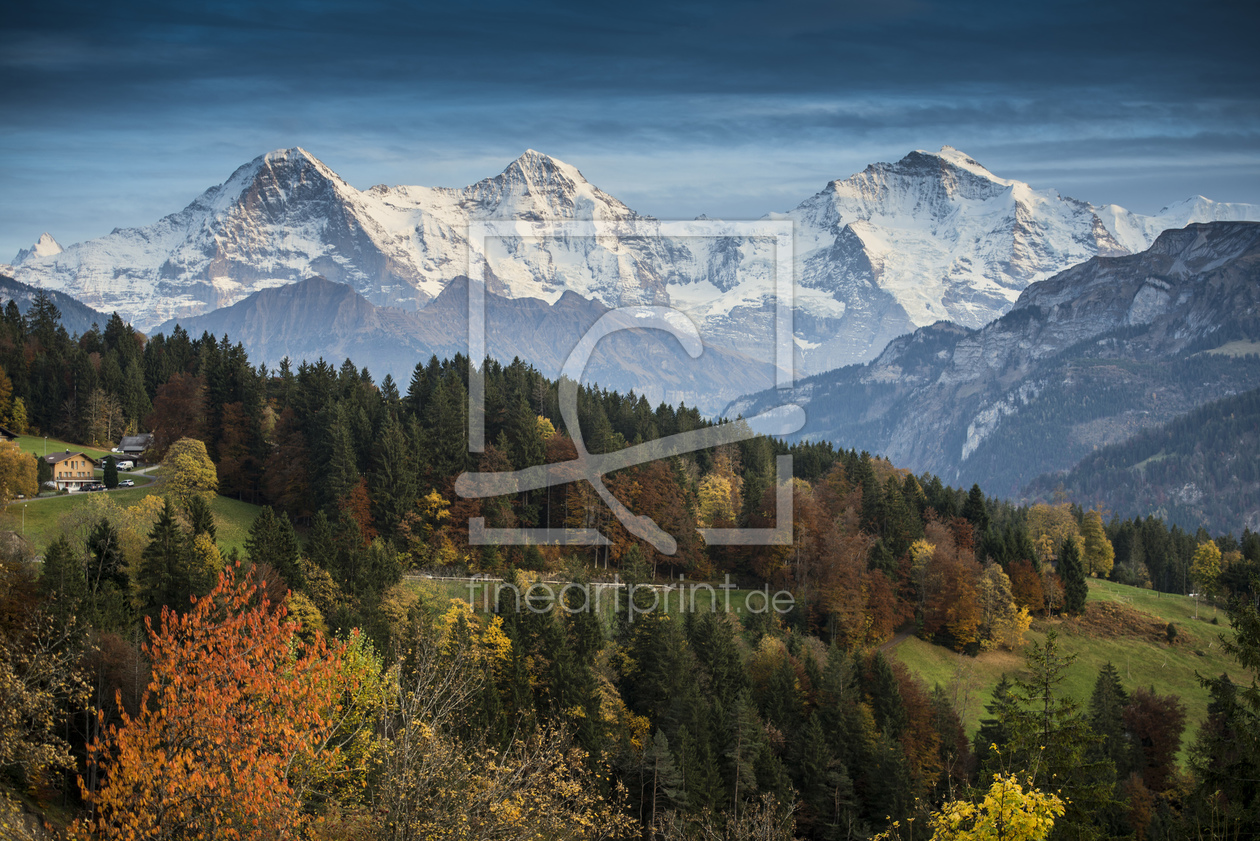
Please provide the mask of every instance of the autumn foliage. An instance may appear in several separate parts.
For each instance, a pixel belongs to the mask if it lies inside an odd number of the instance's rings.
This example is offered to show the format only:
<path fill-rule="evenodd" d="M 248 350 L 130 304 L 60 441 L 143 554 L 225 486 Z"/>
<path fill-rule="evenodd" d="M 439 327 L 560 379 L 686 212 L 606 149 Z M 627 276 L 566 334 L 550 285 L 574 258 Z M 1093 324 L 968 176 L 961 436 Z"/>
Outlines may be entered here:
<path fill-rule="evenodd" d="M 153 664 L 153 675 L 137 716 L 121 713 L 122 725 L 112 725 L 88 748 L 92 760 L 103 768 L 106 780 L 98 790 L 83 792 L 92 812 L 73 827 L 72 837 L 124 839 L 202 838 L 230 839 L 292 837 L 314 819 L 305 801 L 311 781 L 346 772 L 344 754 L 336 740 L 342 726 L 344 696 L 355 691 L 353 672 L 343 669 L 344 646 L 315 634 L 308 644 L 299 643 L 296 623 L 286 621 L 286 609 L 258 598 L 254 588 L 231 567 L 220 575 L 217 587 L 183 616 L 164 609 L 158 630 L 151 627 L 145 651 Z"/>

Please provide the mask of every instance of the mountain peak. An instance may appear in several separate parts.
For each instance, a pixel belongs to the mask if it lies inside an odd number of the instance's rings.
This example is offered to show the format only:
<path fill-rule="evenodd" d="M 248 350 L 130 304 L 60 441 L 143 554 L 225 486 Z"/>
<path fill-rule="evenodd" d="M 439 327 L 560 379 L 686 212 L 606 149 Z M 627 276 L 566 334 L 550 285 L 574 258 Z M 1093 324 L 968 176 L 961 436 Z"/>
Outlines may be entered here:
<path fill-rule="evenodd" d="M 549 182 L 557 175 L 561 175 L 576 184 L 586 184 L 586 180 L 575 167 L 551 156 L 530 148 L 508 165 L 503 172 L 504 177 L 523 177 L 527 182 L 537 184 Z"/>
<path fill-rule="evenodd" d="M 44 231 L 35 244 L 28 249 L 21 249 L 15 258 L 14 265 L 19 264 L 30 257 L 36 259 L 44 257 L 55 256 L 64 250 L 50 233 Z"/>
<path fill-rule="evenodd" d="M 936 156 L 958 167 L 988 178 L 999 180 L 991 171 L 967 154 L 949 145 L 943 145 Z"/>
<path fill-rule="evenodd" d="M 969 155 L 949 145 L 944 145 L 937 153 L 919 149 L 906 155 L 897 165 L 902 168 L 909 168 L 926 165 L 937 166 L 943 162 L 955 168 L 1000 184 L 1012 183 L 997 176 Z"/>

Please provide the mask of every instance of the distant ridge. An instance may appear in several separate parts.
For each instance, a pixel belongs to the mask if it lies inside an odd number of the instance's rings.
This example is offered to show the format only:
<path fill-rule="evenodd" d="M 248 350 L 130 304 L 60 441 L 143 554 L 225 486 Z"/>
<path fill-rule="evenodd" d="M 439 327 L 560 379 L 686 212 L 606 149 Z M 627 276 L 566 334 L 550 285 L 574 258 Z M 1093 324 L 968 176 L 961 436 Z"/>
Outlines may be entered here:
<path fill-rule="evenodd" d="M 1260 531 L 1260 388 L 1212 402 L 1166 424 L 1139 432 L 1127 442 L 1106 446 L 1088 455 L 1070 470 L 1038 476 L 1024 491 L 1032 499 L 1052 499 L 1061 487 L 1071 500 L 1086 506 L 1098 504 L 1123 519 L 1139 516 L 1157 516 L 1192 533 L 1202 526 L 1213 534 L 1233 533 L 1242 528 Z"/>
<path fill-rule="evenodd" d="M 55 290 L 44 290 L 61 313 L 61 323 L 71 335 L 81 335 L 91 329 L 94 324 L 103 329 L 108 321 L 109 316 L 90 308 L 69 295 Z M 0 305 L 5 305 L 11 300 L 16 301 L 20 311 L 24 316 L 29 310 L 40 290 L 17 281 L 0 273 Z"/>
<path fill-rule="evenodd" d="M 405 389 L 416 364 L 426 362 L 432 354 L 442 359 L 468 353 L 468 278 L 455 278 L 428 307 L 418 312 L 375 306 L 351 287 L 316 276 L 281 288 L 260 291 L 233 305 L 204 315 L 167 321 L 152 332 L 169 334 L 177 324 L 194 336 L 207 332 L 242 342 L 253 360 L 275 366 L 286 356 L 295 364 L 322 358 L 337 365 L 347 358 L 368 369 L 378 381 L 388 373 Z M 604 387 L 648 396 L 652 402 L 684 403 L 714 414 L 726 401 L 746 390 L 746 382 L 768 387 L 775 381 L 771 367 L 719 348 L 707 347 L 699 359 L 690 359 L 675 339 L 657 331 L 637 330 L 610 336 L 601 342 L 591 360 L 586 380 Z M 535 299 L 513 300 L 486 292 L 486 349 L 489 355 L 505 363 L 517 357 L 530 362 L 547 376 L 555 378 L 578 340 L 608 309 L 571 292 L 551 304 Z"/>

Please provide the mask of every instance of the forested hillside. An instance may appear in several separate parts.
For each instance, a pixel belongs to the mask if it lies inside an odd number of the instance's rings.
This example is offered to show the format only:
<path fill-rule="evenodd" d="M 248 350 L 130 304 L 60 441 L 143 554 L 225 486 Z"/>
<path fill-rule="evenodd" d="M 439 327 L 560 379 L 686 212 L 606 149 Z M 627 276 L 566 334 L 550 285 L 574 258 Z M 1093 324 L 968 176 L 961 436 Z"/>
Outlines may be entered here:
<path fill-rule="evenodd" d="M 1205 528 L 1215 533 L 1260 525 L 1260 389 L 1209 404 L 1158 428 L 1141 432 L 1126 442 L 1101 448 L 1065 473 L 1045 475 L 1032 482 L 1024 492 L 1032 498 L 1049 498 L 1060 485 L 1064 494 L 1084 505 L 1102 505 L 1124 518 L 1153 514 L 1187 529 Z"/>
<path fill-rule="evenodd" d="M 632 536 L 584 481 L 487 500 L 462 499 L 452 488 L 463 470 L 498 471 L 573 460 L 577 450 L 559 415 L 557 384 L 523 363 L 486 362 L 486 451 L 474 456 L 467 449 L 467 359 L 419 362 L 405 390 L 347 362 L 256 367 L 227 337 L 141 336 L 115 317 L 102 332 L 69 338 L 46 299 L 26 318 L 5 312 L 0 362 L 10 374 L 9 421 L 21 399 L 28 424 L 100 442 L 113 437 L 100 424 L 153 431 L 166 494 L 125 507 L 100 494 L 72 513 L 37 565 L 11 540 L 0 579 L 0 688 L 12 716 L 0 717 L 6 827 L 30 826 L 17 812 L 49 814 L 74 838 L 173 838 L 301 832 L 309 838 L 854 838 L 889 829 L 902 837 L 926 837 L 932 817 L 983 796 L 997 773 L 1055 816 L 1055 837 L 1121 837 L 1151 831 L 1174 835 L 1220 824 L 1244 838 L 1260 813 L 1254 789 L 1218 773 L 1224 761 L 1256 765 L 1227 735 L 1254 726 L 1249 699 L 1218 680 L 1205 732 L 1186 734 L 1179 700 L 1122 685 L 1104 670 L 1090 701 L 1063 697 L 1064 654 L 1053 635 L 1026 644 L 1030 619 L 1083 613 L 1090 574 L 1254 599 L 1260 539 L 1189 535 L 1153 519 L 1104 523 L 1100 512 L 1059 503 L 1020 508 L 828 443 L 787 444 L 763 437 L 623 469 L 604 478 L 617 498 L 676 537 L 672 555 Z M 899 629 L 956 652 L 1008 651 L 1013 669 L 973 746 L 950 694 L 926 684 L 879 652 Z M 582 387 L 577 412 L 590 451 L 603 452 L 707 425 L 697 411 Z M 609 536 L 605 547 L 470 546 L 467 521 L 478 516 L 490 527 L 585 527 Z M 221 550 L 208 502 L 216 492 L 264 504 L 242 552 Z M 698 528 L 767 527 L 786 515 L 794 527 L 790 546 L 706 546 Z M 407 576 L 418 571 L 500 575 L 510 587 L 470 589 L 471 605 Z M 733 585 L 740 610 L 719 609 L 732 590 L 700 588 L 698 608 L 661 605 L 662 583 Z M 792 511 L 776 511 L 775 456 L 793 455 Z M 588 609 L 596 578 L 621 583 L 610 610 Z M 1192 769 L 1171 764 L 1183 739 L 1196 739 Z M 1238 614 L 1244 667 L 1253 655 L 1246 611 Z"/>

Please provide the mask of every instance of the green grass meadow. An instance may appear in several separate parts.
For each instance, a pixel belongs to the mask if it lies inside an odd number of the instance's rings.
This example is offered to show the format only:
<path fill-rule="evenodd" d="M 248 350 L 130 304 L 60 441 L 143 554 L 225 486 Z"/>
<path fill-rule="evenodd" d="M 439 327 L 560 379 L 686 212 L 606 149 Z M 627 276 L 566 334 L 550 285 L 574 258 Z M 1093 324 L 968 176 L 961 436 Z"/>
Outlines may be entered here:
<path fill-rule="evenodd" d="M 108 450 L 88 447 L 68 442 L 52 437 L 46 438 L 42 436 L 20 435 L 17 439 L 17 443 L 21 451 L 39 456 L 50 455 L 67 450 L 74 452 L 82 452 L 91 457 L 99 460 L 111 454 Z M 122 459 L 127 457 L 115 454 L 116 458 Z"/>
<path fill-rule="evenodd" d="M 0 529 L 23 534 L 33 545 L 37 554 L 41 554 L 46 546 L 57 536 L 62 516 L 88 503 L 93 493 L 75 493 L 10 504 L 0 516 Z M 261 511 L 261 507 L 218 495 L 210 505 L 216 521 L 218 546 L 225 553 L 234 547 L 242 551 L 250 526 Z M 156 488 L 141 485 L 142 478 L 148 485 L 149 477 L 134 475 L 138 487 L 107 492 L 110 499 L 120 506 L 127 507 L 135 504 L 145 497 L 156 494 Z"/>
<path fill-rule="evenodd" d="M 1077 657 L 1064 682 L 1063 692 L 1087 707 L 1100 667 L 1109 662 L 1115 666 L 1126 689 L 1151 688 L 1160 695 L 1177 694 L 1186 707 L 1187 723 L 1180 756 L 1183 760 L 1207 712 L 1208 692 L 1199 683 L 1197 675 L 1212 676 L 1228 673 L 1236 680 L 1242 676 L 1237 663 L 1222 652 L 1220 636 L 1232 634 L 1223 610 L 1215 613 L 1219 624 L 1212 625 L 1213 607 L 1202 603 L 1196 620 L 1194 599 L 1125 586 L 1111 582 L 1090 580 L 1089 603 L 1114 602 L 1142 613 L 1148 626 L 1173 622 L 1178 632 L 1173 645 L 1130 634 L 1104 635 L 1084 629 L 1072 620 L 1036 620 L 1026 639 L 1044 644 L 1048 630 L 1056 629 L 1062 652 Z M 964 721 L 970 735 L 975 732 L 1003 672 L 1013 676 L 1023 669 L 1023 657 L 1015 652 L 989 651 L 972 658 L 911 636 L 891 647 L 891 653 L 930 686 L 941 685 L 957 697 L 967 698 Z"/>

